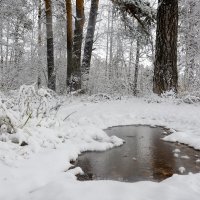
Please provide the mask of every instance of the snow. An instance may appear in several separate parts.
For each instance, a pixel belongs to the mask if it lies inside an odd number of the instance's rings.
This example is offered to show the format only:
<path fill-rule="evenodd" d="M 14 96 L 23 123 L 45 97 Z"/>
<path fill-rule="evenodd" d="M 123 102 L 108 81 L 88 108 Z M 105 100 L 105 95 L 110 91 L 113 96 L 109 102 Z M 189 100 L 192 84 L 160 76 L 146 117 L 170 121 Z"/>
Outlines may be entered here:
<path fill-rule="evenodd" d="M 186 155 L 181 156 L 182 159 L 190 159 L 190 157 Z"/>
<path fill-rule="evenodd" d="M 200 159 L 198 159 L 197 158 L 196 163 L 200 163 Z"/>
<path fill-rule="evenodd" d="M 176 149 L 172 152 L 176 153 L 180 153 L 181 152 L 180 149 Z"/>
<path fill-rule="evenodd" d="M 179 156 L 179 154 L 175 153 L 174 152 L 174 157 L 178 158 Z"/>
<path fill-rule="evenodd" d="M 183 173 L 187 170 L 183 167 L 179 167 L 179 172 L 181 173 Z"/>
<path fill-rule="evenodd" d="M 13 143 L 11 139 L 6 142 L 0 141 L 0 199 L 7 200 L 41 200 L 45 199 L 52 200 L 66 199 L 71 200 L 95 200 L 117 200 L 125 199 L 136 200 L 153 199 L 158 200 L 163 199 L 178 200 L 199 199 L 200 191 L 200 174 L 175 175 L 159 183 L 148 181 L 132 183 L 127 183 L 112 181 L 91 181 L 81 182 L 77 181 L 74 175 L 83 171 L 79 168 L 68 170 L 71 166 L 70 161 L 75 160 L 81 152 L 88 151 L 103 151 L 123 144 L 123 140 L 114 136 L 110 137 L 102 130 L 108 127 L 120 125 L 141 124 L 154 126 L 158 125 L 168 127 L 173 134 L 164 136 L 165 141 L 184 143 L 196 149 L 200 149 L 200 105 L 196 104 L 189 105 L 184 103 L 177 104 L 172 101 L 158 103 L 149 101 L 145 99 L 135 99 L 114 100 L 94 103 L 85 99 L 77 98 L 73 97 L 65 101 L 56 114 L 56 118 L 49 117 L 44 120 L 37 126 L 38 122 L 36 118 L 31 119 L 27 125 L 22 128 L 17 129 L 16 137 L 19 138 L 20 142 L 24 141 L 29 144 L 23 147 L 18 144 Z M 64 119 L 70 114 L 71 114 L 65 121 Z M 179 170 L 183 171 L 183 167 Z"/>
<path fill-rule="evenodd" d="M 48 187 L 38 190 L 31 194 L 32 199 L 37 199 L 44 200 L 42 199 L 54 200 L 56 192 L 56 200 L 60 200 L 67 199 L 71 200 L 78 199 L 86 200 L 90 199 L 101 200 L 101 199 L 108 200 L 124 200 L 122 199 L 131 200 L 135 199 L 140 200 L 159 199 L 182 200 L 195 199 L 199 199 L 199 192 L 198 190 L 200 186 L 199 182 L 193 178 L 193 175 L 184 176 L 180 176 L 174 175 L 173 177 L 160 183 L 148 182 L 128 183 L 124 183 L 112 181 L 101 181 L 85 182 L 81 183 L 73 180 L 68 182 L 67 183 L 65 178 L 49 184 Z M 190 185 L 186 182 L 189 181 Z"/>

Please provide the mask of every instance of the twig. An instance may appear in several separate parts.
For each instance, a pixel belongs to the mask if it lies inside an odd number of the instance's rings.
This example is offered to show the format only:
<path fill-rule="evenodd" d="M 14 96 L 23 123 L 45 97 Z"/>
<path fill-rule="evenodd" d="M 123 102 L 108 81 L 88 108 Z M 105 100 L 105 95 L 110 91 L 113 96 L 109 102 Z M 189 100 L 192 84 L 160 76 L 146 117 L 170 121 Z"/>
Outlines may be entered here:
<path fill-rule="evenodd" d="M 36 116 L 38 117 L 39 116 L 39 112 L 40 106 L 41 106 L 43 102 L 42 101 L 42 96 L 40 96 L 40 100 L 39 105 L 37 109 L 37 110 L 36 114 L 37 112 Z"/>
<path fill-rule="evenodd" d="M 66 117 L 65 117 L 63 121 L 64 121 L 69 118 L 72 114 L 76 113 L 78 111 L 75 111 L 73 112 Z"/>
<path fill-rule="evenodd" d="M 32 115 L 32 113 L 30 113 L 27 119 L 24 124 L 23 124 L 21 128 L 23 128 L 27 123 L 31 117 Z"/>
<path fill-rule="evenodd" d="M 36 126 L 41 126 L 41 124 L 40 124 L 44 118 L 43 119 L 44 114 L 43 112 L 43 116 L 42 116 L 40 121 L 38 122 Z"/>

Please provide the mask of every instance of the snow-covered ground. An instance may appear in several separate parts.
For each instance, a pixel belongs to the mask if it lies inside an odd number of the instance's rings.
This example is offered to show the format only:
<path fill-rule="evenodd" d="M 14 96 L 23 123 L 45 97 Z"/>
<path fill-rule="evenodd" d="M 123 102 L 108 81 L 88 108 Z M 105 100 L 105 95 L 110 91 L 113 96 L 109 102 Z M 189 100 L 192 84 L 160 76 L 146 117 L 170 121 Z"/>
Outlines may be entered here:
<path fill-rule="evenodd" d="M 196 200 L 200 198 L 200 174 L 176 175 L 159 183 L 147 181 L 143 182 L 127 183 L 112 181 L 93 181 L 81 182 L 77 181 L 74 175 L 81 172 L 80 168 L 68 170 L 71 165 L 69 160 L 75 160 L 80 153 L 89 150 L 97 150 L 102 151 L 112 147 L 122 145 L 123 141 L 116 137 L 108 137 L 103 130 L 108 127 L 120 125 L 137 124 L 160 125 L 171 129 L 173 133 L 164 139 L 175 142 L 176 141 L 187 144 L 197 149 L 200 149 L 200 104 L 194 104 L 191 105 L 183 103 L 177 104 L 170 101 L 165 101 L 160 103 L 154 102 L 149 102 L 144 99 L 133 99 L 115 100 L 96 103 L 75 98 L 71 102 L 67 101 L 63 104 L 56 115 L 56 118 L 47 123 L 41 123 L 40 126 L 34 126 L 34 121 L 26 125 L 20 133 L 29 145 L 22 147 L 9 141 L 5 142 L 0 142 L 0 200 L 27 200 L 31 199 L 36 200 L 81 200 L 139 200 L 173 200 L 177 199 L 182 200 Z"/>

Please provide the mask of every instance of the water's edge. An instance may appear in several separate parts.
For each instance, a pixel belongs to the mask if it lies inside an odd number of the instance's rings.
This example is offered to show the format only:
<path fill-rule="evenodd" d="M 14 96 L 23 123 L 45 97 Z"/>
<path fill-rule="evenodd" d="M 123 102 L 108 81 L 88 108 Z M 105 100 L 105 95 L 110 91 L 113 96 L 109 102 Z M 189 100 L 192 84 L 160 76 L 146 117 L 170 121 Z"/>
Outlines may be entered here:
<path fill-rule="evenodd" d="M 103 152 L 86 152 L 80 155 L 77 160 L 73 164 L 82 168 L 85 174 L 83 175 L 77 175 L 78 180 L 116 180 L 120 181 L 133 182 L 146 180 L 157 181 L 161 181 L 175 174 L 188 174 L 189 172 L 196 173 L 200 171 L 200 164 L 195 161 L 200 157 L 200 151 L 197 151 L 183 144 L 166 142 L 160 139 L 170 133 L 170 130 L 165 127 L 158 126 L 154 127 L 146 125 L 129 125 L 127 126 L 120 126 L 110 127 L 104 131 L 109 135 L 115 135 L 126 141 L 121 147 L 114 148 Z"/>

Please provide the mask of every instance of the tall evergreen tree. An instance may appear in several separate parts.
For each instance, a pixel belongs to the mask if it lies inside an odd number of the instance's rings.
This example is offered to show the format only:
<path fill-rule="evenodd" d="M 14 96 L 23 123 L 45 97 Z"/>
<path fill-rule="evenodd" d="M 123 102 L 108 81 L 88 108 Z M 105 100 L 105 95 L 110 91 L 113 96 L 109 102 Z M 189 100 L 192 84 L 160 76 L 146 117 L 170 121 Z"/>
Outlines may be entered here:
<path fill-rule="evenodd" d="M 41 72 L 42 64 L 41 57 L 42 51 L 41 53 L 42 41 L 42 32 L 41 27 L 42 29 L 41 25 L 42 25 L 41 21 L 42 13 L 42 7 L 41 3 L 42 4 L 41 0 L 39 0 L 38 3 L 38 62 L 37 77 L 37 84 L 39 89 L 41 86 Z"/>
<path fill-rule="evenodd" d="M 57 89 L 56 88 L 56 78 L 54 66 L 54 51 L 53 36 L 53 32 L 52 15 L 52 1 L 50 0 L 43 0 L 45 1 L 46 19 L 46 29 L 47 47 L 47 60 L 48 78 L 48 87 L 53 90 Z"/>
<path fill-rule="evenodd" d="M 66 11 L 67 27 L 67 86 L 70 86 L 71 88 L 71 78 L 73 70 L 72 61 L 73 45 L 73 38 L 72 21 L 72 5 L 71 0 L 66 0 Z"/>
<path fill-rule="evenodd" d="M 178 25 L 178 0 L 158 0 L 157 19 L 156 43 L 155 61 L 154 70 L 153 89 L 154 93 L 161 94 L 166 91 L 173 90 L 177 93 L 178 83 L 177 60 L 177 47 Z"/>
<path fill-rule="evenodd" d="M 74 89 L 80 89 L 81 87 L 81 54 L 83 35 L 83 28 L 85 20 L 84 11 L 84 0 L 76 0 L 76 9 L 75 26 L 74 34 L 73 47 L 73 70 L 75 81 Z"/>

